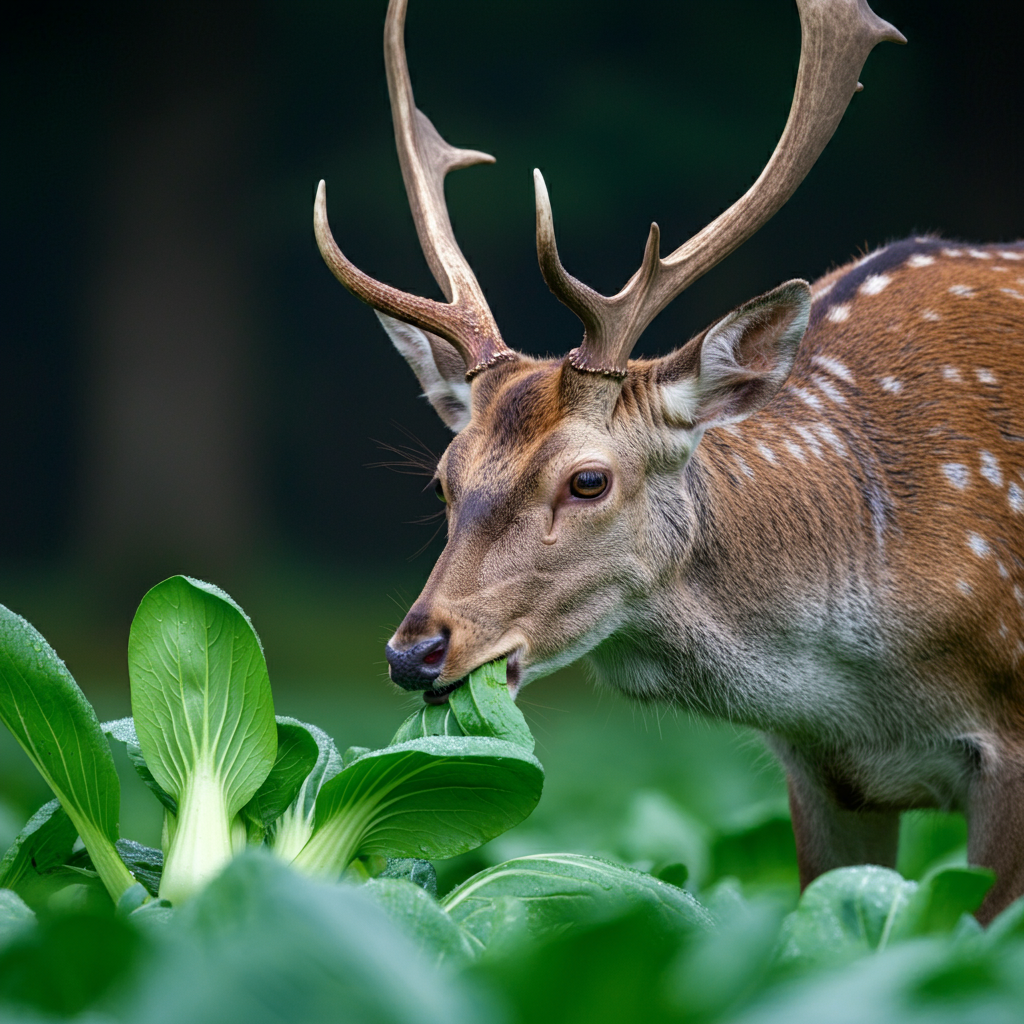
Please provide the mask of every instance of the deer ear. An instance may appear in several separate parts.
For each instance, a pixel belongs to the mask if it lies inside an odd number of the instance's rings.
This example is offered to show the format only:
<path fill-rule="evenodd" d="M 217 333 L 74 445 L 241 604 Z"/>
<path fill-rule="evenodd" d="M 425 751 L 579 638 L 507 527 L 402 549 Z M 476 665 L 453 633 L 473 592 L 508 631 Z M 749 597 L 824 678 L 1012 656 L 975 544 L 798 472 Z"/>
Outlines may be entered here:
<path fill-rule="evenodd" d="M 471 414 L 471 388 L 466 379 L 465 362 L 454 347 L 442 338 L 377 311 L 377 316 L 395 347 L 411 366 L 423 390 L 424 395 L 447 426 L 456 434 L 469 424 Z"/>
<path fill-rule="evenodd" d="M 811 301 L 809 284 L 801 280 L 792 280 L 736 309 L 682 348 L 659 361 L 657 376 L 665 419 L 670 426 L 703 429 L 744 420 L 768 403 L 780 390 L 790 372 L 808 323 Z"/>

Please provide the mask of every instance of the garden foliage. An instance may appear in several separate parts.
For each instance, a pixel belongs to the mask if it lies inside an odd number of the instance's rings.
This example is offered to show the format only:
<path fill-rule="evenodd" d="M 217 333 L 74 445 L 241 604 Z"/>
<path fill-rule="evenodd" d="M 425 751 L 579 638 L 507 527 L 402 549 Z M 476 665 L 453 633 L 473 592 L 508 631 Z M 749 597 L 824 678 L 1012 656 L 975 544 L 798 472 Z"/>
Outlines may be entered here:
<path fill-rule="evenodd" d="M 987 872 L 938 861 L 915 881 L 872 865 L 839 869 L 814 882 L 793 910 L 776 882 L 789 868 L 787 823 L 769 814 L 717 837 L 658 794 L 639 793 L 623 826 L 622 862 L 581 852 L 522 853 L 439 887 L 435 863 L 456 864 L 529 817 L 540 798 L 544 778 L 529 727 L 505 686 L 503 661 L 482 667 L 441 706 L 426 705 L 408 717 L 385 748 L 340 750 L 318 727 L 276 715 L 263 651 L 250 621 L 230 597 L 209 584 L 174 576 L 144 596 L 128 643 L 133 717 L 102 724 L 62 662 L 28 622 L 0 607 L 0 715 L 55 795 L 31 817 L 0 862 L 0 1016 L 4 1020 L 394 1022 L 401 1024 L 560 1021 L 848 1022 L 1019 1020 L 1024 1001 L 1024 903 L 1015 904 L 983 932 L 971 916 L 993 880 Z M 120 787 L 109 744 L 119 744 L 165 815 L 160 850 L 118 835 Z"/>

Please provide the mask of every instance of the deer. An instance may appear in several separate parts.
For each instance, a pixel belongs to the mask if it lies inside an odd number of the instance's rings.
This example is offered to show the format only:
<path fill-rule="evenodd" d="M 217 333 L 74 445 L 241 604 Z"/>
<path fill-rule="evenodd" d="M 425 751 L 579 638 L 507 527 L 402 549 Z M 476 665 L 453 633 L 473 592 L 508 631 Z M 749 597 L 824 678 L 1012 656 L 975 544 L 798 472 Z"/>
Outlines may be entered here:
<path fill-rule="evenodd" d="M 313 227 L 321 255 L 340 283 L 372 308 L 453 438 L 437 464 L 434 484 L 447 509 L 448 540 L 427 582 L 385 648 L 392 681 L 440 704 L 478 666 L 505 657 L 510 691 L 583 658 L 598 681 L 640 701 L 667 704 L 749 727 L 762 733 L 786 774 L 801 887 L 833 868 L 864 863 L 895 867 L 900 812 L 920 807 L 963 811 L 968 823 L 968 860 L 997 876 L 976 917 L 984 924 L 1024 892 L 1024 243 L 968 245 L 927 235 L 885 245 L 815 281 L 791 279 L 740 306 L 660 359 L 631 359 L 632 348 L 659 311 L 748 239 L 787 202 L 836 131 L 876 43 L 907 41 L 862 0 L 799 0 L 801 53 L 791 110 L 777 148 L 748 192 L 689 240 L 662 258 L 659 227 L 652 223 L 640 267 L 616 295 L 603 296 L 568 273 L 559 259 L 546 181 L 535 171 L 537 252 L 549 290 L 583 322 L 583 340 L 562 358 L 534 358 L 507 347 L 453 232 L 443 194 L 446 173 L 494 158 L 449 145 L 415 105 L 403 42 L 407 0 L 390 0 L 385 25 L 385 63 L 399 159 L 419 241 L 445 302 L 409 294 L 367 276 L 343 255 L 330 232 L 323 180 L 316 193 Z"/>

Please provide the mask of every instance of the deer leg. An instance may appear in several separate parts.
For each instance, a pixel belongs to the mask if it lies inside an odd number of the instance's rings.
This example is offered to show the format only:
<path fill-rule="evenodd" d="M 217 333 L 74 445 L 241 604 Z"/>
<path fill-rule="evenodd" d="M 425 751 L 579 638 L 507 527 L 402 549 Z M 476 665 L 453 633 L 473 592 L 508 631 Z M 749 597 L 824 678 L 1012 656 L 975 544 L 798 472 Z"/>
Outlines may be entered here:
<path fill-rule="evenodd" d="M 796 844 L 801 890 L 821 874 L 834 868 L 863 864 L 895 867 L 899 826 L 899 811 L 856 810 L 843 807 L 832 793 L 801 772 L 791 769 L 787 776 L 790 808 Z"/>
<path fill-rule="evenodd" d="M 999 912 L 1024 893 L 1024 766 L 1013 763 L 999 765 L 999 770 L 980 768 L 971 783 L 968 796 L 968 862 L 972 865 L 992 869 L 996 874 L 996 882 L 975 914 L 981 924 L 988 924 Z"/>

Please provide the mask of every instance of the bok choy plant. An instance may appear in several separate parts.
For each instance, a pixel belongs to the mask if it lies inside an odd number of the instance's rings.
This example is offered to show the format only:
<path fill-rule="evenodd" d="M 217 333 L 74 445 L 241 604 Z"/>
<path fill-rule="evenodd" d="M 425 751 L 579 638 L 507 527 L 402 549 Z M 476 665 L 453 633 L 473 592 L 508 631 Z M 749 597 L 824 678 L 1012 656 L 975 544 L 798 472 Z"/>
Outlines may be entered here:
<path fill-rule="evenodd" d="M 0 865 L 0 882 L 18 891 L 26 877 L 59 868 L 97 873 L 115 904 L 138 882 L 172 907 L 192 898 L 240 852 L 259 846 L 306 874 L 327 878 L 365 878 L 383 871 L 391 859 L 419 861 L 450 857 L 472 850 L 522 821 L 539 801 L 544 771 L 532 754 L 532 737 L 492 666 L 465 686 L 468 710 L 446 730 L 412 716 L 389 747 L 374 751 L 353 749 L 346 764 L 330 737 L 314 726 L 276 715 L 262 646 L 248 617 L 226 593 L 209 584 L 177 575 L 147 592 L 132 623 L 128 649 L 133 717 L 102 724 L 61 661 L 32 626 L 5 608 L 0 623 L 0 713 L 58 798 L 35 815 Z M 125 744 L 130 762 L 164 808 L 163 851 L 149 850 L 118 837 L 119 784 L 105 736 Z M 487 717 L 497 691 L 503 692 L 509 706 Z M 87 854 L 73 865 L 75 836 L 80 836 Z"/>

